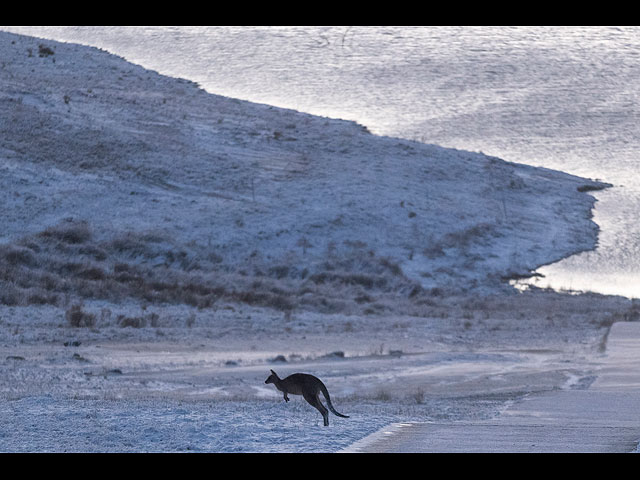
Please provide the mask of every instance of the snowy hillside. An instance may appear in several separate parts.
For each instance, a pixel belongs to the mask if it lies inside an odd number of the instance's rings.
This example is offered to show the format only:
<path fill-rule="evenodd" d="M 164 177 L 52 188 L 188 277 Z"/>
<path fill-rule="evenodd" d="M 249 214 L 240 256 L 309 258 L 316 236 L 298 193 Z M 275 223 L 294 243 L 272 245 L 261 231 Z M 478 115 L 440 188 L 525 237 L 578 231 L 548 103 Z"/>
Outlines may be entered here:
<path fill-rule="evenodd" d="M 594 198 L 587 192 L 605 185 L 556 171 L 509 163 L 489 156 L 371 134 L 361 125 L 209 94 L 190 81 L 162 76 L 95 48 L 59 43 L 0 32 L 0 194 L 3 206 L 0 261 L 5 268 L 3 304 L 58 303 L 63 295 L 119 300 L 131 297 L 153 302 L 176 301 L 205 307 L 220 298 L 288 310 L 295 308 L 325 311 L 374 312 L 385 309 L 385 296 L 400 296 L 413 302 L 407 312 L 444 290 L 491 292 L 503 287 L 509 277 L 527 274 L 539 266 L 596 246 L 597 226 L 590 220 Z"/>

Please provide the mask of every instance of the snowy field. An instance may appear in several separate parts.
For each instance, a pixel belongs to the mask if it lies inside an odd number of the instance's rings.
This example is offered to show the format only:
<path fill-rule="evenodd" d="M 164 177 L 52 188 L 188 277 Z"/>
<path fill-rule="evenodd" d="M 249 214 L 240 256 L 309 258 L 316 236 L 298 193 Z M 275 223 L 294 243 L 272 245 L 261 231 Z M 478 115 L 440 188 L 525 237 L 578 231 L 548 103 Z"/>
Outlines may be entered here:
<path fill-rule="evenodd" d="M 518 294 L 507 283 L 548 263 L 595 246 L 598 227 L 590 220 L 594 199 L 589 192 L 607 185 L 550 170 L 517 165 L 484 155 L 373 135 L 356 123 L 318 117 L 208 94 L 189 81 L 164 77 L 100 50 L 0 33 L 0 197 L 4 205 L 0 249 L 0 451 L 249 452 L 334 452 L 394 421 L 489 418 L 530 392 L 587 387 L 593 379 L 592 363 L 612 322 L 640 317 L 636 304 L 624 298 L 534 291 Z M 330 417 L 331 426 L 323 428 L 320 415 L 297 396 L 286 404 L 272 386 L 263 384 L 271 368 L 282 376 L 299 371 L 315 374 L 326 383 L 336 408 L 351 418 Z"/>
<path fill-rule="evenodd" d="M 586 389 L 594 379 L 594 368 L 610 323 L 638 314 L 631 302 L 618 298 L 528 293 L 484 302 L 456 299 L 453 305 L 443 305 L 442 316 L 427 318 L 387 316 L 352 316 L 299 313 L 287 319 L 278 311 L 237 306 L 212 310 L 181 306 L 148 306 L 148 312 L 163 315 L 156 326 L 120 326 L 114 316 L 101 318 L 92 328 L 69 326 L 63 309 L 54 306 L 4 307 L 0 312 L 2 336 L 0 340 L 1 451 L 94 452 L 335 452 L 390 423 L 412 421 L 449 421 L 491 418 L 529 393 L 557 389 Z M 300 371 L 317 375 L 326 383 L 337 410 L 350 416 L 347 420 L 330 415 L 330 427 L 322 427 L 322 417 L 299 396 L 286 403 L 272 385 L 263 384 L 271 368 L 283 376 Z M 105 304 L 86 302 L 85 312 L 101 312 Z M 134 307 L 124 305 L 119 308 L 130 312 Z"/>
<path fill-rule="evenodd" d="M 314 453 L 333 452 L 347 446 L 393 421 L 405 421 L 409 418 L 424 419 L 427 408 L 403 407 L 387 408 L 374 404 L 358 406 L 349 421 L 338 421 L 329 428 L 322 427 L 322 416 L 318 421 L 305 405 L 296 400 L 289 405 L 272 401 L 213 402 L 209 401 L 141 400 L 134 402 L 111 400 L 56 400 L 46 396 L 24 398 L 2 406 L 3 429 L 9 433 L 2 436 L 2 451 L 7 452 L 139 452 L 296 453 Z"/>

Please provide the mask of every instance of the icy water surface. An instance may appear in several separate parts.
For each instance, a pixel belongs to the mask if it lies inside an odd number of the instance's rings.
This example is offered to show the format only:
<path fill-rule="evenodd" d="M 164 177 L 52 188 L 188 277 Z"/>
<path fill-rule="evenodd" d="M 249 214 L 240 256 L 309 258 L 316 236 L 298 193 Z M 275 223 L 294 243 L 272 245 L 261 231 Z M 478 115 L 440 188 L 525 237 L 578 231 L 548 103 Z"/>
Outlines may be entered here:
<path fill-rule="evenodd" d="M 594 194 L 599 199 L 593 218 L 601 227 L 599 248 L 539 269 L 546 276 L 537 285 L 640 297 L 640 227 L 635 220 L 640 209 L 640 121 L 640 27 L 345 27 L 227 27 L 0 27 L 5 30 L 101 47 L 164 74 L 190 78 L 210 92 L 322 115 L 359 121 L 376 134 L 396 136 L 494 155 L 509 161 L 553 168 L 615 184 L 615 188 Z"/>

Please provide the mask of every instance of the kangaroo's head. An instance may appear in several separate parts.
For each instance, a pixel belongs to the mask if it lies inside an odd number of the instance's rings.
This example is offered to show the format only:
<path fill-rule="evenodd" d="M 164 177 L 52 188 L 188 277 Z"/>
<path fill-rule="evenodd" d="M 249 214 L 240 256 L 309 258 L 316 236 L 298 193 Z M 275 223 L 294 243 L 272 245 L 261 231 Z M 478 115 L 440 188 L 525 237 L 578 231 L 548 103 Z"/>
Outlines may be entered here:
<path fill-rule="evenodd" d="M 279 378 L 275 371 L 271 370 L 271 375 L 265 380 L 265 384 L 274 383 L 278 380 L 279 380 Z"/>

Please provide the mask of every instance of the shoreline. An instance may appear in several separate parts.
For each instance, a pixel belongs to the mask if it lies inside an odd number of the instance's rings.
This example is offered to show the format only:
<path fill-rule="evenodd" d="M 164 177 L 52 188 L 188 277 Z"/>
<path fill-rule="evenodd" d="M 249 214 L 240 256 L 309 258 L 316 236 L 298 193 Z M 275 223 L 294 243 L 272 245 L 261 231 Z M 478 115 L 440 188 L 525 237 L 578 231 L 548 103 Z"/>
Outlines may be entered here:
<path fill-rule="evenodd" d="M 321 264 L 370 252 L 397 265 L 408 278 L 426 288 L 497 291 L 508 286 L 505 278 L 521 276 L 597 245 L 598 226 L 591 220 L 595 198 L 587 193 L 610 185 L 552 170 L 517 164 L 486 155 L 371 134 L 355 122 L 331 119 L 209 94 L 190 81 L 162 76 L 92 47 L 52 42 L 2 32 L 0 36 L 10 61 L 5 65 L 3 111 L 8 121 L 2 130 L 5 198 L 7 210 L 5 242 L 52 227 L 66 218 L 88 222 L 98 238 L 126 232 L 150 233 L 191 253 L 187 245 L 213 247 L 225 266 L 238 270 L 260 261 L 262 269 L 279 267 L 324 274 Z M 39 47 L 50 53 L 38 55 Z"/>

